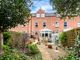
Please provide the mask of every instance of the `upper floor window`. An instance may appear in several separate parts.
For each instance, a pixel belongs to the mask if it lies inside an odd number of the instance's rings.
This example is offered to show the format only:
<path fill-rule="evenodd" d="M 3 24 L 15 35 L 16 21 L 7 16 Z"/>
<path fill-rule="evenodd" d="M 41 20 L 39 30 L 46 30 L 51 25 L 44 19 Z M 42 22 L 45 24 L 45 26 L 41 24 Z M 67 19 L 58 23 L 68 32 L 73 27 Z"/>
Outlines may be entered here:
<path fill-rule="evenodd" d="M 59 27 L 59 22 L 55 22 L 55 27 Z"/>
<path fill-rule="evenodd" d="M 64 24 L 64 28 L 68 27 L 67 26 L 67 22 L 65 20 Z"/>
<path fill-rule="evenodd" d="M 77 27 L 80 27 L 80 22 L 78 22 L 77 25 Z"/>
<path fill-rule="evenodd" d="M 40 17 L 40 14 L 36 14 L 36 17 Z"/>
<path fill-rule="evenodd" d="M 35 22 L 35 27 L 38 27 L 38 22 Z"/>
<path fill-rule="evenodd" d="M 36 14 L 36 17 L 45 17 L 45 14 Z"/>
<path fill-rule="evenodd" d="M 45 14 L 41 14 L 41 17 L 45 17 Z"/>
<path fill-rule="evenodd" d="M 46 27 L 46 22 L 43 22 L 43 27 Z"/>

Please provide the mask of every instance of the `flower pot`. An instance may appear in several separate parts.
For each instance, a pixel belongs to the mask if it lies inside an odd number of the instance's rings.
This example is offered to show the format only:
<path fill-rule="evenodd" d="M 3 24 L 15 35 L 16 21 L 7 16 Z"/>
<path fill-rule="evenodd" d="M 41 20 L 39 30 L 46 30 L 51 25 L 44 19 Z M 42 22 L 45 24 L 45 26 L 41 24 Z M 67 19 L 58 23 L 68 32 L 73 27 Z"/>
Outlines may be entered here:
<path fill-rule="evenodd" d="M 48 45 L 48 48 L 52 49 L 52 45 Z"/>

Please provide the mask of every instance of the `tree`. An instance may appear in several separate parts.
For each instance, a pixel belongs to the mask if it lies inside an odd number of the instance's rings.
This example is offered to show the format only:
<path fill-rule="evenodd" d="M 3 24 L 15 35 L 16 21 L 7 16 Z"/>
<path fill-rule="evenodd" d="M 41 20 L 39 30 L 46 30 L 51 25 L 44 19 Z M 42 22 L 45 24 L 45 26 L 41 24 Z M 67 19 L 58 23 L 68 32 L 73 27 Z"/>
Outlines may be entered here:
<path fill-rule="evenodd" d="M 55 9 L 56 10 L 58 14 L 60 14 L 61 17 L 65 17 L 68 16 L 69 17 L 80 16 L 80 0 L 50 0 L 50 2 L 54 10 Z"/>
<path fill-rule="evenodd" d="M 0 48 L 3 44 L 3 33 L 2 35 L 3 32 L 8 30 L 9 29 L 18 25 L 18 24 L 23 25 L 28 21 L 29 21 L 30 13 L 29 5 L 30 6 L 31 5 L 31 1 L 29 0 L 0 0 L 0 45 L 1 43 Z M 25 21 L 25 19 L 26 19 L 26 20 Z"/>

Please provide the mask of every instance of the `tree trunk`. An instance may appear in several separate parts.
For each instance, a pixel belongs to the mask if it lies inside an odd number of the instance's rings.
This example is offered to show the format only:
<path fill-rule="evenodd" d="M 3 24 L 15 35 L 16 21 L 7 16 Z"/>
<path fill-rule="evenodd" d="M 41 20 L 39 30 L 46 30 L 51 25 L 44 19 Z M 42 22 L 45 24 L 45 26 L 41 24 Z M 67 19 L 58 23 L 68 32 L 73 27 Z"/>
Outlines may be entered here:
<path fill-rule="evenodd" d="M 3 32 L 0 32 L 0 55 L 2 53 L 2 49 L 3 41 Z"/>

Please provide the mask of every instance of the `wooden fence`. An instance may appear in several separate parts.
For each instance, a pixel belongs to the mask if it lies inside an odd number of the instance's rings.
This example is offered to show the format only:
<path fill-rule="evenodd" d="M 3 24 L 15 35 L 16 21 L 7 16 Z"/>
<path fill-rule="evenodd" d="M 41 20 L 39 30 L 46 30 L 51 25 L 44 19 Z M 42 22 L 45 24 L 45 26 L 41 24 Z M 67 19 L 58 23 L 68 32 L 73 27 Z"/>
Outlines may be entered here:
<path fill-rule="evenodd" d="M 66 32 L 67 38 L 67 46 L 69 47 L 73 47 L 74 46 L 77 35 L 79 35 L 80 33 L 80 28 L 77 28 L 70 30 Z"/>

